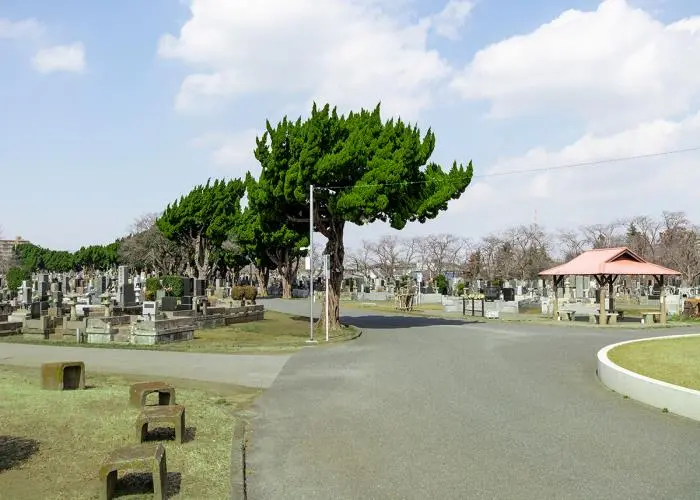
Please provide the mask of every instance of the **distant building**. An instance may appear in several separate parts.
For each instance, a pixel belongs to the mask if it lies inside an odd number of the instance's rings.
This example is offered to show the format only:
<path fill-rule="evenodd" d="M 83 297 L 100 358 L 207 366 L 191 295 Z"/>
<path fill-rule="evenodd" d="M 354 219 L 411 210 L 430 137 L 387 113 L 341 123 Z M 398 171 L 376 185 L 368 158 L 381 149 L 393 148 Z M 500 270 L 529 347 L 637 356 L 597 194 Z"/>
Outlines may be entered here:
<path fill-rule="evenodd" d="M 29 241 L 25 240 L 20 236 L 18 236 L 13 240 L 0 240 L 0 260 L 11 259 L 14 255 L 14 250 L 16 246 L 23 244 L 30 243 Z"/>

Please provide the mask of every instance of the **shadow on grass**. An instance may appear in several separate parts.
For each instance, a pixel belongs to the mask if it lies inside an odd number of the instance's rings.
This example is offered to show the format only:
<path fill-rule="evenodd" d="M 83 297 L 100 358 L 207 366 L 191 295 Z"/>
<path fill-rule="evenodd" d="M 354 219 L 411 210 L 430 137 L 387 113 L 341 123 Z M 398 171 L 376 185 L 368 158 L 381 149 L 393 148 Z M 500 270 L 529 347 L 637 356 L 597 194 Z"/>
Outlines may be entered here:
<path fill-rule="evenodd" d="M 35 440 L 21 437 L 13 436 L 0 435 L 0 472 L 11 469 L 20 465 L 34 455 L 39 449 L 39 443 Z"/>
<path fill-rule="evenodd" d="M 171 427 L 158 427 L 148 431 L 145 441 L 147 442 L 162 441 L 174 441 L 176 438 L 175 429 Z M 186 427 L 183 438 L 183 443 L 187 443 L 192 441 L 196 438 L 197 427 Z"/>
<path fill-rule="evenodd" d="M 386 315 L 372 314 L 363 316 L 359 315 L 347 316 L 341 318 L 341 323 L 351 325 L 363 329 L 391 329 L 414 328 L 437 326 L 450 326 L 483 323 L 483 320 L 461 319 L 462 318 L 451 319 L 427 316 L 407 315 Z M 292 319 L 302 321 L 309 321 L 308 316 L 293 316 Z"/>
<path fill-rule="evenodd" d="M 114 498 L 133 495 L 153 493 L 154 489 L 153 482 L 153 478 L 151 473 L 127 473 L 118 480 Z M 167 487 L 165 497 L 170 498 L 176 496 L 180 493 L 182 476 L 180 472 L 167 472 Z"/>

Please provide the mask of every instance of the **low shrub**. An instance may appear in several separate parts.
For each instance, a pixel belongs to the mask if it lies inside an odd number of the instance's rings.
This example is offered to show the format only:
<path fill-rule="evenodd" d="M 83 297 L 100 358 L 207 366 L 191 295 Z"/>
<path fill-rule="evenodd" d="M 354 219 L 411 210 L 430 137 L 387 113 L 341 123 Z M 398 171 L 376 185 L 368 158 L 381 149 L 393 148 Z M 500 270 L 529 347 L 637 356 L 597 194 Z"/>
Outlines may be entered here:
<path fill-rule="evenodd" d="M 148 277 L 145 281 L 145 288 L 146 292 L 153 292 L 154 297 L 155 296 L 155 292 L 160 289 L 161 289 L 161 283 L 158 277 Z"/>
<path fill-rule="evenodd" d="M 255 302 L 258 292 L 256 287 L 252 286 L 234 286 L 231 291 L 231 298 L 235 301 L 246 301 Z"/>
<path fill-rule="evenodd" d="M 162 279 L 163 287 L 166 292 L 166 295 L 172 297 L 182 297 L 184 292 L 183 279 L 179 276 L 164 276 Z"/>

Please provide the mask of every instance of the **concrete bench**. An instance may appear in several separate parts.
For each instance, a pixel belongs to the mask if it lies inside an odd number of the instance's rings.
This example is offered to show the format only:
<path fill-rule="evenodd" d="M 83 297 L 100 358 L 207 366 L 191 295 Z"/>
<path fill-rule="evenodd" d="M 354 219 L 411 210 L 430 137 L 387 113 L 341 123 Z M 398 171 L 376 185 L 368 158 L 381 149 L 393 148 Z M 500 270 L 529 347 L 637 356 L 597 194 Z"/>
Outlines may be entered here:
<path fill-rule="evenodd" d="M 577 312 L 574 310 L 562 310 L 560 311 L 559 312 L 559 320 L 573 321 Z"/>
<path fill-rule="evenodd" d="M 136 383 L 130 386 L 129 400 L 131 406 L 138 408 L 144 407 L 146 404 L 146 399 L 149 394 L 156 393 L 158 394 L 158 405 L 175 405 L 175 388 L 165 382 L 153 381 L 148 382 L 144 382 Z"/>
<path fill-rule="evenodd" d="M 171 405 L 167 406 L 149 406 L 143 407 L 141 412 L 137 418 L 135 427 L 138 441 L 142 443 L 146 440 L 148 433 L 148 428 L 149 424 L 168 424 L 174 427 L 175 431 L 175 441 L 181 444 L 184 442 L 185 434 L 185 410 L 184 406 L 178 405 Z"/>
<path fill-rule="evenodd" d="M 605 324 L 617 324 L 618 313 L 616 312 L 604 312 L 605 320 Z M 591 323 L 600 324 L 599 318 L 601 314 L 596 312 L 589 315 L 589 322 Z"/>
<path fill-rule="evenodd" d="M 73 361 L 69 362 L 55 362 L 45 363 L 41 365 L 41 372 L 42 388 L 50 390 L 72 390 L 85 388 L 85 367 L 83 362 L 79 361 Z"/>
<path fill-rule="evenodd" d="M 110 500 L 114 497 L 118 480 L 118 471 L 133 470 L 148 470 L 152 472 L 154 489 L 154 499 L 165 500 L 167 492 L 167 468 L 165 447 L 160 443 L 156 444 L 138 445 L 118 449 L 112 452 L 103 463 L 100 469 L 99 475 L 101 483 L 101 496 L 103 500 Z"/>
<path fill-rule="evenodd" d="M 660 322 L 661 315 L 661 311 L 644 311 L 640 313 L 642 317 L 641 322 L 645 324 L 652 324 L 656 322 Z"/>

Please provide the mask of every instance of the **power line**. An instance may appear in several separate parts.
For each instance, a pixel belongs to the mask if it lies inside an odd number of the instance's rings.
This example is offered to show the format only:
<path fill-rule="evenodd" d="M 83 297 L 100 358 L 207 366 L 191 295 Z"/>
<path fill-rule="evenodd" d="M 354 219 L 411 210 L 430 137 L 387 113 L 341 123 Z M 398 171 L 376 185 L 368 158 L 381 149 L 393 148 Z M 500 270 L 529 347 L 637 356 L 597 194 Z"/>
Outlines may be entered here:
<path fill-rule="evenodd" d="M 665 156 L 696 151 L 700 151 L 700 146 L 689 148 L 665 151 L 661 152 L 622 157 L 583 162 L 525 170 L 514 170 L 474 176 L 476 178 L 495 177 L 499 176 L 521 174 L 546 171 L 593 166 L 612 163 Z"/>
<path fill-rule="evenodd" d="M 488 174 L 474 175 L 473 178 L 485 178 L 506 176 L 510 175 L 527 174 L 535 172 L 540 172 L 560 170 L 593 166 L 628 161 L 667 156 L 677 154 L 700 151 L 700 146 L 688 148 L 664 151 L 660 152 L 613 158 L 574 163 L 524 170 L 513 170 Z M 314 188 L 320 190 L 334 190 L 350 188 L 371 187 L 396 186 L 400 186 L 420 184 L 426 184 L 435 181 L 401 181 L 403 182 L 385 183 L 374 183 L 358 185 L 321 186 Z"/>

